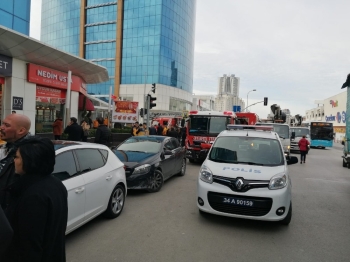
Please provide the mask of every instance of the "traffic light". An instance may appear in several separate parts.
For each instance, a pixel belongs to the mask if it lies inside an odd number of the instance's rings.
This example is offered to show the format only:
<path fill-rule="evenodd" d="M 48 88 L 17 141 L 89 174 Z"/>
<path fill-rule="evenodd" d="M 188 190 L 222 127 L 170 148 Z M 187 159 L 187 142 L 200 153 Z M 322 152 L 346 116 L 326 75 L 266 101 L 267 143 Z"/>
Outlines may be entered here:
<path fill-rule="evenodd" d="M 154 93 L 155 93 L 156 85 L 156 83 L 153 83 L 152 86 L 152 90 L 150 90 Z"/>
<path fill-rule="evenodd" d="M 268 104 L 268 97 L 264 97 L 264 106 L 267 106 Z"/>
<path fill-rule="evenodd" d="M 150 96 L 152 95 L 148 95 L 149 99 L 148 97 L 149 105 L 149 109 L 153 109 L 151 108 L 156 107 L 156 103 L 153 102 L 158 98 L 154 97 Z"/>
<path fill-rule="evenodd" d="M 147 109 L 143 108 L 141 108 L 140 111 L 140 116 L 143 117 L 145 116 L 143 115 L 147 115 Z"/>

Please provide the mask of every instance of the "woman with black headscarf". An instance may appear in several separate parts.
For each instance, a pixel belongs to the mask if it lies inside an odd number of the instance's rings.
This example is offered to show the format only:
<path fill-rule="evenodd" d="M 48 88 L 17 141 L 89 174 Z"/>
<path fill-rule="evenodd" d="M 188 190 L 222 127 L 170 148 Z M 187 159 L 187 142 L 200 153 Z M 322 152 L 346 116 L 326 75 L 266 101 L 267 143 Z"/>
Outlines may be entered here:
<path fill-rule="evenodd" d="M 15 172 L 20 176 L 18 180 L 7 189 L 10 194 L 10 201 L 6 213 L 14 232 L 13 240 L 9 248 L 1 261 L 37 261 L 46 262 L 65 261 L 65 233 L 67 221 L 68 206 L 67 205 L 67 190 L 60 180 L 51 175 L 55 164 L 55 152 L 53 144 L 49 139 L 32 137 L 27 139 L 19 145 L 14 158 Z"/>

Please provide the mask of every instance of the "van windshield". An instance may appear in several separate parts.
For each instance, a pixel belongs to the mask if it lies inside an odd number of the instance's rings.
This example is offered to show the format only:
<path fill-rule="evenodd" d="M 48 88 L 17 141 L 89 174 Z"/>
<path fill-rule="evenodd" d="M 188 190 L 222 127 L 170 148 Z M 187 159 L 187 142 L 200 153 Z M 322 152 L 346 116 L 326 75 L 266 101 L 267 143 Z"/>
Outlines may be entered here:
<path fill-rule="evenodd" d="M 230 136 L 226 137 L 218 137 L 213 145 L 209 156 L 209 160 L 222 163 L 241 164 L 257 165 L 266 166 L 275 166 L 284 165 L 284 157 L 282 149 L 279 140 L 273 139 L 260 138 L 248 137 L 233 137 Z"/>

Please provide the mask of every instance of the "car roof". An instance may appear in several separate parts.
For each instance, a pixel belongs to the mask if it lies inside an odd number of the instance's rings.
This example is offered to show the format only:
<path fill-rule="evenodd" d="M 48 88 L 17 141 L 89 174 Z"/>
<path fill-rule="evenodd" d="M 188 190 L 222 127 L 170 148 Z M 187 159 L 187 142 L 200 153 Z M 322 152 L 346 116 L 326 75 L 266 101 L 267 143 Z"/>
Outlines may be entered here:
<path fill-rule="evenodd" d="M 162 141 L 167 138 L 171 138 L 167 136 L 153 135 L 149 135 L 147 136 L 137 136 L 129 137 L 128 139 L 132 138 L 137 139 L 137 138 L 141 140 L 152 139 L 160 141 Z"/>
<path fill-rule="evenodd" d="M 255 130 L 245 129 L 247 130 L 225 130 L 221 132 L 218 136 L 219 137 L 225 136 L 225 137 L 229 136 L 236 137 L 257 137 L 271 139 L 279 139 L 277 133 L 273 131 L 269 131 Z"/>
<path fill-rule="evenodd" d="M 108 149 L 108 147 L 104 145 L 100 144 L 84 142 L 80 142 L 64 140 L 52 140 L 53 144 L 54 144 L 55 150 L 57 150 L 68 147 L 73 149 L 86 148 L 93 148 L 104 149 Z"/>

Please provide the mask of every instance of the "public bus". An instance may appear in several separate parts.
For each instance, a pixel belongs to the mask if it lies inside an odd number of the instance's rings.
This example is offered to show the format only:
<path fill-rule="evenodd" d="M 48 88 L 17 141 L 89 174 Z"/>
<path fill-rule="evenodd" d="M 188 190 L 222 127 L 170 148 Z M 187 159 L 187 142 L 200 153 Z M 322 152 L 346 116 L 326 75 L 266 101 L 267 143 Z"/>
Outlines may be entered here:
<path fill-rule="evenodd" d="M 333 123 L 325 122 L 311 122 L 310 125 L 310 129 L 311 147 L 316 147 L 321 148 L 332 147 L 333 145 L 334 134 Z"/>

